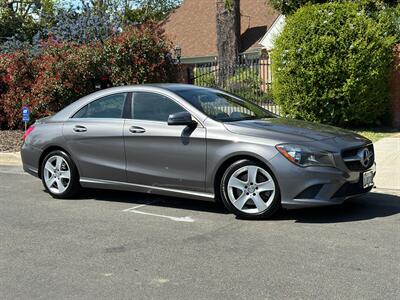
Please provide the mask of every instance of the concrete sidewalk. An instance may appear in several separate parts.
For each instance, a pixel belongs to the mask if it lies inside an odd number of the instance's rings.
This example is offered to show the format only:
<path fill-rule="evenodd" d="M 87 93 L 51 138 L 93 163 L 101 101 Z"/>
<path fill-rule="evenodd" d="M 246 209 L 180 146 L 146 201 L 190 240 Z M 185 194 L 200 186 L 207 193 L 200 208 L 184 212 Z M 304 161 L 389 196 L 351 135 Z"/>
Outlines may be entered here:
<path fill-rule="evenodd" d="M 374 180 L 377 188 L 386 189 L 396 190 L 400 190 L 400 134 L 396 134 L 394 135 L 380 140 L 374 144 L 376 158 L 377 170 L 377 174 Z"/>
<path fill-rule="evenodd" d="M 374 144 L 376 157 L 377 169 L 377 174 L 375 178 L 375 183 L 376 187 L 381 189 L 400 190 L 400 134 L 397 134 L 380 140 Z M 9 153 L 4 153 L 0 153 L 0 165 L 21 165 L 21 158 L 19 152 Z"/>

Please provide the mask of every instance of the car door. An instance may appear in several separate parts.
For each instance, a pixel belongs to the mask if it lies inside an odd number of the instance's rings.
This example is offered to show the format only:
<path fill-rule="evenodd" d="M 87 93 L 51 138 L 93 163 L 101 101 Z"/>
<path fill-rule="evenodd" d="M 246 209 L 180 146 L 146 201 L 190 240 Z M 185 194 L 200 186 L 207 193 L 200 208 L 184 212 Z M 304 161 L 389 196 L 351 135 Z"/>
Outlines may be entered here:
<path fill-rule="evenodd" d="M 169 126 L 167 122 L 169 115 L 185 109 L 172 99 L 160 94 L 152 92 L 133 92 L 132 120 L 125 120 L 124 132 L 127 166 L 127 180 L 131 183 L 164 188 L 203 192 L 205 188 L 206 130 L 200 123 L 196 128 L 181 125 Z"/>
<path fill-rule="evenodd" d="M 126 182 L 126 174 L 125 167 L 126 165 L 124 147 L 123 132 L 126 105 L 126 101 L 130 101 L 131 93 L 116 93 L 93 101 L 82 108 L 69 119 L 63 126 L 63 134 L 66 140 L 70 153 L 74 160 L 78 165 L 81 178 L 98 179 Z"/>

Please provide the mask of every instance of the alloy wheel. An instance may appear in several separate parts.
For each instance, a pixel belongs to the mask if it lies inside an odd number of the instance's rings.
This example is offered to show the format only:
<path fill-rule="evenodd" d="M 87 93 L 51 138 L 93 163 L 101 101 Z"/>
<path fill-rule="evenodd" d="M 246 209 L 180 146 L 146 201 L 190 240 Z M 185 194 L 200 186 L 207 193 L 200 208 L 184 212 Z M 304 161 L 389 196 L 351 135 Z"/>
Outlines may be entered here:
<path fill-rule="evenodd" d="M 70 167 L 67 162 L 64 158 L 58 155 L 54 155 L 49 158 L 46 162 L 44 168 L 44 180 L 47 187 L 52 193 L 57 194 L 61 194 L 65 192 L 69 186 L 71 181 L 71 172 Z"/>
<path fill-rule="evenodd" d="M 261 167 L 254 165 L 247 165 L 236 170 L 229 179 L 227 186 L 229 200 L 236 208 L 242 212 L 249 214 L 258 214 L 264 212 L 272 204 L 276 190 L 275 183 L 270 173 Z"/>

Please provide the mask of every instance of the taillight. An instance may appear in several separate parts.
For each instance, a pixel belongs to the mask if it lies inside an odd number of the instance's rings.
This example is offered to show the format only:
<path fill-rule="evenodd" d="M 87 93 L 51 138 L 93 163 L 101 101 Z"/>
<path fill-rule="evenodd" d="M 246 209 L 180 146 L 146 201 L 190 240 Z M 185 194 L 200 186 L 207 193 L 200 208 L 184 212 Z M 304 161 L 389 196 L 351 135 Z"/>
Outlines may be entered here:
<path fill-rule="evenodd" d="M 29 127 L 25 132 L 22 138 L 22 141 L 24 141 L 30 133 L 34 130 L 35 126 L 33 125 Z"/>

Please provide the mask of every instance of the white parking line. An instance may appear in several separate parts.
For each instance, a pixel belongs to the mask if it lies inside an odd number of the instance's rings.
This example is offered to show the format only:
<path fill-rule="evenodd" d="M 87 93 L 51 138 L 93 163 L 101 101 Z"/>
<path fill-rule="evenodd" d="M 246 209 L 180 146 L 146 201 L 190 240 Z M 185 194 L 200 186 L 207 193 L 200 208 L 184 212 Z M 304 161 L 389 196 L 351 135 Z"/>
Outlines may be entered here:
<path fill-rule="evenodd" d="M 125 212 L 126 212 L 140 208 L 154 203 L 160 202 L 160 200 L 156 200 L 143 204 L 133 207 L 123 210 Z"/>
<path fill-rule="evenodd" d="M 153 216 L 158 217 L 170 219 L 170 220 L 180 222 L 194 222 L 194 219 L 189 216 L 183 217 L 174 217 L 165 215 L 150 213 L 145 212 L 136 210 L 131 210 L 128 212 L 132 212 L 138 214 Z"/>
<path fill-rule="evenodd" d="M 160 200 L 156 200 L 151 202 L 133 207 L 123 210 L 123 212 L 131 212 L 133 213 L 157 217 L 166 218 L 173 221 L 180 222 L 187 222 L 191 223 L 195 221 L 194 219 L 189 216 L 181 217 L 176 217 L 165 215 L 150 213 L 137 210 L 138 209 L 145 206 L 158 202 L 160 202 Z"/>

